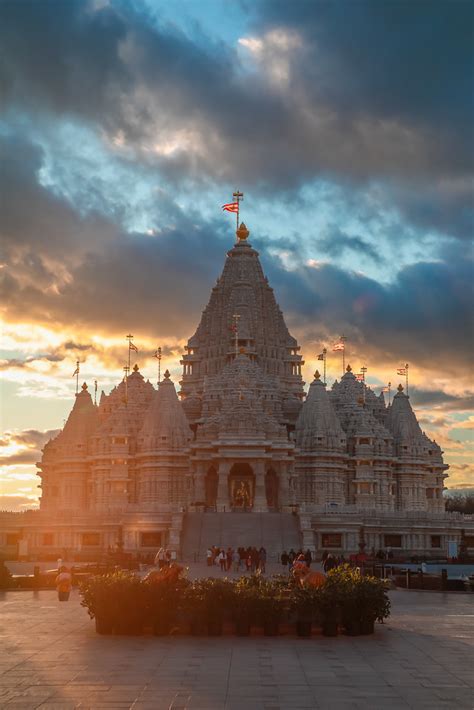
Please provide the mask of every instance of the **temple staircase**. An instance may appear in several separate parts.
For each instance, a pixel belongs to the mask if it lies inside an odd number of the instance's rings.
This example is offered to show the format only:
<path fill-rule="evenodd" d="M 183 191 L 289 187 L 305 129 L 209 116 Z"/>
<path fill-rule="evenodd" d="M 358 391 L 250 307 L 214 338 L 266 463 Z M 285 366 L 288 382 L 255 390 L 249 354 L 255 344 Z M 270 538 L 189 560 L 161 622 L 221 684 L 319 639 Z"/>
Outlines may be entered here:
<path fill-rule="evenodd" d="M 302 545 L 302 536 L 300 528 L 299 517 L 291 513 L 280 513 L 276 512 L 258 513 L 230 512 L 223 513 L 213 512 L 192 512 L 184 515 L 181 542 L 181 552 L 182 560 L 186 562 L 205 562 L 207 548 L 213 545 L 222 548 L 233 547 L 231 548 L 254 546 L 258 548 L 262 546 L 266 548 L 269 561 L 276 561 L 283 550 L 288 551 L 292 548 L 297 551 Z"/>

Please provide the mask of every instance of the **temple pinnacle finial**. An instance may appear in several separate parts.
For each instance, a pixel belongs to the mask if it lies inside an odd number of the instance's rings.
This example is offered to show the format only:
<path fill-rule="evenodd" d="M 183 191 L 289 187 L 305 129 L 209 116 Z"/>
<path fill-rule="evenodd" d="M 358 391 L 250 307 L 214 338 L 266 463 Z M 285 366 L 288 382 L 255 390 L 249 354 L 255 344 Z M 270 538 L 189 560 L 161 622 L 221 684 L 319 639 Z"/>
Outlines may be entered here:
<path fill-rule="evenodd" d="M 164 374 L 164 376 L 165 380 L 169 380 L 170 376 L 170 373 L 168 369 L 167 369 Z"/>
<path fill-rule="evenodd" d="M 348 372 L 351 372 L 352 370 L 352 368 L 350 364 L 348 364 L 346 368 L 347 373 Z"/>
<path fill-rule="evenodd" d="M 82 390 L 85 391 L 89 388 L 88 387 L 85 381 L 82 386 Z"/>
<path fill-rule="evenodd" d="M 398 392 L 403 392 L 403 388 L 404 389 L 402 384 L 399 384 L 397 388 L 398 390 Z"/>
<path fill-rule="evenodd" d="M 319 370 L 316 370 L 314 374 L 314 378 L 315 380 L 319 380 L 320 378 L 320 374 Z"/>
<path fill-rule="evenodd" d="M 139 370 L 139 368 L 137 364 L 135 364 L 133 368 L 134 373 L 135 372 L 138 372 Z"/>
<path fill-rule="evenodd" d="M 236 235 L 239 241 L 245 241 L 248 237 L 250 233 L 245 224 L 245 223 L 242 222 L 236 231 Z"/>

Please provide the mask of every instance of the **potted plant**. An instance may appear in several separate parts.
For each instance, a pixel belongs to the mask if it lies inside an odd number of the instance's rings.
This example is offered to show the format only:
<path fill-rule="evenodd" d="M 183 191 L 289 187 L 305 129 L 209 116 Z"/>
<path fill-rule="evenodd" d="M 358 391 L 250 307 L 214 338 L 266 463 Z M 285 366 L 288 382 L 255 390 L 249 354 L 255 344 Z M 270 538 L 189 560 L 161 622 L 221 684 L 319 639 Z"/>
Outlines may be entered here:
<path fill-rule="evenodd" d="M 194 580 L 184 591 L 182 605 L 190 623 L 191 634 L 195 636 L 203 636 L 207 634 L 206 601 L 206 593 L 204 584 L 204 580 Z"/>
<path fill-rule="evenodd" d="M 143 585 L 140 579 L 129 572 L 120 570 L 110 574 L 94 576 L 81 583 L 80 590 L 82 597 L 81 604 L 87 608 L 90 617 L 96 619 L 96 629 L 98 633 L 109 633 L 138 634 L 142 632 L 144 615 L 144 606 Z"/>
<path fill-rule="evenodd" d="M 384 581 L 371 576 L 361 577 L 357 585 L 356 594 L 359 613 L 360 627 L 361 634 L 370 634 L 374 633 L 374 624 L 376 620 L 382 621 L 390 615 L 390 602 L 385 587 Z"/>
<path fill-rule="evenodd" d="M 311 637 L 312 624 L 319 607 L 318 602 L 318 590 L 310 587 L 300 586 L 295 586 L 291 598 L 291 608 L 296 614 L 296 627 L 297 635 L 301 637 Z"/>
<path fill-rule="evenodd" d="M 223 622 L 225 613 L 229 608 L 231 604 L 232 594 L 232 583 L 227 579 L 216 579 L 210 578 L 205 581 L 204 589 L 205 595 L 205 615 L 207 623 L 208 633 L 211 636 L 215 636 L 222 635 L 223 629 Z"/>
<path fill-rule="evenodd" d="M 232 589 L 231 606 L 233 619 L 235 623 L 235 631 L 238 636 L 249 636 L 252 621 L 257 618 L 258 612 L 258 607 L 259 591 L 258 586 L 249 582 L 248 578 L 243 577 L 234 584 Z"/>
<path fill-rule="evenodd" d="M 152 626 L 154 635 L 166 635 L 170 633 L 171 629 L 176 622 L 178 609 L 180 605 L 188 581 L 179 576 L 174 579 L 161 570 L 158 572 L 154 572 L 145 578 L 146 612 Z"/>

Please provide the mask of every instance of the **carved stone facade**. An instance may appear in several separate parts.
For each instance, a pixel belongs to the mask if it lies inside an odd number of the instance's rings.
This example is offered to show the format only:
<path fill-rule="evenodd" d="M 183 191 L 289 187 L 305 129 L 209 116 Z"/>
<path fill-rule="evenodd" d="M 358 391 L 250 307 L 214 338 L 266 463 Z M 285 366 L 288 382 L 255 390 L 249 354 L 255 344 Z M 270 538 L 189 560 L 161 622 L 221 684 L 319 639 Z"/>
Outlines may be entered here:
<path fill-rule="evenodd" d="M 85 385 L 78 395 L 64 429 L 46 445 L 39 466 L 42 490 L 40 519 L 51 527 L 52 516 L 69 516 L 79 540 L 87 528 L 106 520 L 119 531 L 119 542 L 130 549 L 148 547 L 139 540 L 153 541 L 152 530 L 162 533 L 162 541 L 178 546 L 183 512 L 204 509 L 222 511 L 298 511 L 307 546 L 320 545 L 317 530 L 325 516 L 345 520 L 350 531 L 342 548 L 357 547 L 355 521 L 369 515 L 405 526 L 406 515 L 424 515 L 427 536 L 432 514 L 436 520 L 436 529 L 452 520 L 444 514 L 443 491 L 446 468 L 439 446 L 422 433 L 408 398 L 400 387 L 390 406 L 353 375 L 350 368 L 328 393 L 317 372 L 305 399 L 301 371 L 302 361 L 297 340 L 289 334 L 280 309 L 243 225 L 237 232 L 238 241 L 228 253 L 222 274 L 217 280 L 196 332 L 189 340 L 183 360 L 180 401 L 167 371 L 157 391 L 135 367 L 130 375 L 95 407 Z"/>

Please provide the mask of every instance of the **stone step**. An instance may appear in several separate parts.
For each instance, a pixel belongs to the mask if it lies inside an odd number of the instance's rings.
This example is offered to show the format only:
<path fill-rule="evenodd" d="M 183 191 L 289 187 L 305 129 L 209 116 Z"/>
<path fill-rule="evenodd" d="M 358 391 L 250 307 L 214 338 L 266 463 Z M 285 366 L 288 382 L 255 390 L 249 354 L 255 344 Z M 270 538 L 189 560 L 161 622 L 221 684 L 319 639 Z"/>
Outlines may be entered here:
<path fill-rule="evenodd" d="M 199 513 L 193 512 L 184 515 L 181 542 L 181 556 L 184 561 L 204 561 L 207 548 L 214 545 L 220 547 L 232 547 L 265 546 L 269 559 L 276 560 L 283 550 L 292 548 L 296 550 L 302 545 L 302 538 L 298 516 L 288 513 L 253 513 L 229 512 L 223 513 L 213 512 Z"/>

